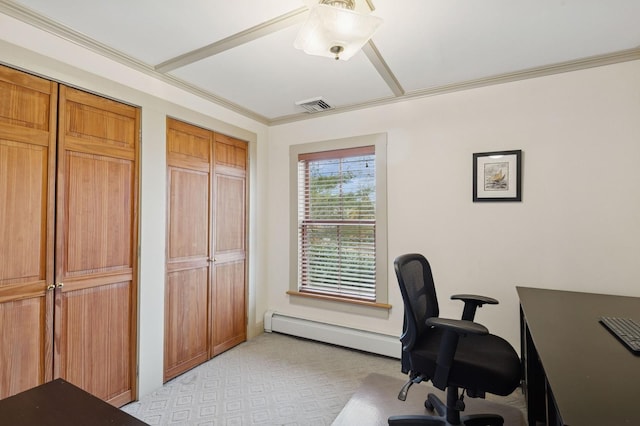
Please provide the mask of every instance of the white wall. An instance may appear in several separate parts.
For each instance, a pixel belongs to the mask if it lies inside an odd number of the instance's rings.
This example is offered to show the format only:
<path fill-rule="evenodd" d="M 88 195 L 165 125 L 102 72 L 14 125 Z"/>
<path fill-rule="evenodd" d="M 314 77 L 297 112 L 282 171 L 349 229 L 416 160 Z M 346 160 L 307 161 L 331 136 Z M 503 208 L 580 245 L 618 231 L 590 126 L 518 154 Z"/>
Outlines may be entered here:
<path fill-rule="evenodd" d="M 248 332 L 250 337 L 262 331 L 262 321 L 266 298 L 256 299 L 263 293 L 257 286 L 263 282 L 256 278 L 263 275 L 258 247 L 261 241 L 261 231 L 265 227 L 259 214 L 264 198 L 260 194 L 266 168 L 260 165 L 258 158 L 265 157 L 267 128 L 262 124 L 171 86 L 45 32 L 31 27 L 0 13 L 0 63 L 25 70 L 58 81 L 141 107 L 142 115 L 142 136 L 140 178 L 140 229 L 138 337 L 139 341 L 139 397 L 161 387 L 163 378 L 164 298 L 166 183 L 166 115 L 248 141 L 250 151 L 249 194 L 249 265 Z"/>
<path fill-rule="evenodd" d="M 319 309 L 302 305 L 285 294 L 289 284 L 288 227 L 288 179 L 288 145 L 388 131 L 388 218 L 389 263 L 402 252 L 422 252 L 431 261 L 441 305 L 441 314 L 457 316 L 461 311 L 460 303 L 447 300 L 451 294 L 472 292 L 499 298 L 501 305 L 483 307 L 476 317 L 493 332 L 504 336 L 516 347 L 519 343 L 517 285 L 640 296 L 640 127 L 640 62 L 637 61 L 459 92 L 271 127 L 269 131 L 267 282 L 269 307 L 276 311 L 398 336 L 402 325 L 402 304 L 392 267 L 389 271 L 389 301 L 393 306 L 388 319 Z M 472 203 L 472 153 L 512 149 L 523 149 L 523 202 L 514 203 Z"/>

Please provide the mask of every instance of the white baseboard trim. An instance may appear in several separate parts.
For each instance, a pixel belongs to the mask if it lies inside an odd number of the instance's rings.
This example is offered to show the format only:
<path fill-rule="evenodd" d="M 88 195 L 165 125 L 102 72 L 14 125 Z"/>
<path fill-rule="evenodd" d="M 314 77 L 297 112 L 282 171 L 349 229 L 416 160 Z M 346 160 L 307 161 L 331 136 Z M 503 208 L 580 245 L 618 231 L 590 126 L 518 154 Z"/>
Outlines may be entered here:
<path fill-rule="evenodd" d="M 395 358 L 400 358 L 401 350 L 401 344 L 398 337 L 341 326 L 305 319 L 278 313 L 273 311 L 267 311 L 264 316 L 264 328 L 266 332 L 277 332 L 359 350 Z"/>

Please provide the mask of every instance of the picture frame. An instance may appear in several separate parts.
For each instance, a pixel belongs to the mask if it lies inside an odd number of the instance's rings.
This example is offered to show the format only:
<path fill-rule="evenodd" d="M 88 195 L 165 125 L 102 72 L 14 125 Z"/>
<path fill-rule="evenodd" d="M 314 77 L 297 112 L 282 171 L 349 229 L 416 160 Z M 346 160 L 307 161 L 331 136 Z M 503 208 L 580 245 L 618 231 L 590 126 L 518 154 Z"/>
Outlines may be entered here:
<path fill-rule="evenodd" d="M 473 202 L 520 202 L 522 199 L 522 150 L 509 150 L 507 151 L 500 151 L 477 153 L 473 153 Z"/>

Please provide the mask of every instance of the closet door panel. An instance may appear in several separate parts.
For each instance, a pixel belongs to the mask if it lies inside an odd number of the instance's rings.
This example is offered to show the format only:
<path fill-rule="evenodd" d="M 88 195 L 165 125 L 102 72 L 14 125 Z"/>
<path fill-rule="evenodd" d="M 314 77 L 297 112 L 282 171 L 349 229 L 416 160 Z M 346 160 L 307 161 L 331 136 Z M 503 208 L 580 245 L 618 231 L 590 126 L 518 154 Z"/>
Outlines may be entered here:
<path fill-rule="evenodd" d="M 139 132 L 139 109 L 63 86 L 60 91 L 59 134 L 58 142 L 56 296 L 54 374 L 115 405 L 123 405 L 135 398 L 137 261 L 137 151 Z"/>
<path fill-rule="evenodd" d="M 177 265 L 187 262 L 207 261 L 208 251 L 208 222 L 209 200 L 208 194 L 209 186 L 209 173 L 172 167 L 169 171 L 169 213 L 170 223 L 168 236 L 169 240 L 168 251 L 170 262 Z"/>
<path fill-rule="evenodd" d="M 165 316 L 165 381 L 207 360 L 208 352 L 207 330 L 208 312 L 208 285 L 209 281 L 208 254 L 208 198 L 209 178 L 208 173 L 171 167 L 169 171 L 169 205 L 168 256 L 169 268 L 166 281 Z"/>
<path fill-rule="evenodd" d="M 24 298 L 0 302 L 0 323 L 2 330 L 0 337 L 0 399 L 13 395 L 41 384 L 47 381 L 46 375 L 45 361 L 51 358 L 45 354 L 46 340 L 44 324 L 47 307 L 47 303 L 44 296 Z"/>
<path fill-rule="evenodd" d="M 67 192 L 66 241 L 65 272 L 67 276 L 85 275 L 94 273 L 119 272 L 132 272 L 131 239 L 132 224 L 131 209 L 131 193 L 133 174 L 133 165 L 131 161 L 108 157 L 74 152 L 68 152 L 66 160 Z"/>
<path fill-rule="evenodd" d="M 213 354 L 217 355 L 233 347 L 246 340 L 246 329 L 245 288 L 244 284 L 245 270 L 245 264 L 244 260 L 231 261 L 227 260 L 221 261 L 216 260 L 215 277 L 215 284 L 213 292 L 214 313 L 213 330 L 214 337 Z"/>
<path fill-rule="evenodd" d="M 165 369 L 165 380 L 176 376 L 183 372 L 200 364 L 208 359 L 207 323 L 208 319 L 208 291 L 207 287 L 208 277 L 208 267 L 192 268 L 182 271 L 176 271 L 168 274 L 166 285 L 166 298 L 172 302 L 166 304 L 165 315 L 165 337 L 166 341 L 164 357 Z"/>
<path fill-rule="evenodd" d="M 62 329 L 66 335 L 62 339 L 65 344 L 61 349 L 60 358 L 61 370 L 65 372 L 65 379 L 70 382 L 84 384 L 86 389 L 95 395 L 99 395 L 106 400 L 112 400 L 130 392 L 131 382 L 122 379 L 131 377 L 131 366 L 124 354 L 130 353 L 130 325 L 128 320 L 130 309 L 130 285 L 128 281 L 90 286 L 83 285 L 69 286 L 62 289 L 62 305 L 60 310 L 62 317 Z"/>
<path fill-rule="evenodd" d="M 215 230 L 214 257 L 215 257 L 212 292 L 212 353 L 216 355 L 246 340 L 246 177 L 247 143 L 223 135 L 215 134 L 214 195 L 214 213 L 213 217 Z"/>
<path fill-rule="evenodd" d="M 44 288 L 47 234 L 42 230 L 42 219 L 47 217 L 47 147 L 0 139 L 0 254 L 0 272 L 0 280 L 3 284 L 14 283 L 31 283 L 38 282 Z"/>
<path fill-rule="evenodd" d="M 212 132 L 171 119 L 167 119 L 167 243 L 165 297 L 164 381 L 166 381 L 207 360 L 209 353 L 209 322 L 210 240 L 209 216 L 210 212 L 210 163 Z"/>
<path fill-rule="evenodd" d="M 48 287 L 53 281 L 53 239 L 55 159 L 55 119 L 57 112 L 57 84 L 0 65 L 0 398 L 5 398 L 52 379 L 53 293 Z"/>

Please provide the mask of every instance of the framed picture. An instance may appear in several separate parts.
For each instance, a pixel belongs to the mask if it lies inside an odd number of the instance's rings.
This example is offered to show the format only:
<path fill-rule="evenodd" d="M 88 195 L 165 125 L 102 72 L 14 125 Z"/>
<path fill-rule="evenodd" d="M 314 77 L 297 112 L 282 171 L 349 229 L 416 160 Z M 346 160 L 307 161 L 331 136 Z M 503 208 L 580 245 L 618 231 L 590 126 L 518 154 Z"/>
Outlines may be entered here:
<path fill-rule="evenodd" d="M 522 150 L 512 150 L 510 151 L 502 151 L 478 153 L 473 153 L 473 202 L 490 201 L 521 201 L 521 162 Z"/>

